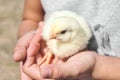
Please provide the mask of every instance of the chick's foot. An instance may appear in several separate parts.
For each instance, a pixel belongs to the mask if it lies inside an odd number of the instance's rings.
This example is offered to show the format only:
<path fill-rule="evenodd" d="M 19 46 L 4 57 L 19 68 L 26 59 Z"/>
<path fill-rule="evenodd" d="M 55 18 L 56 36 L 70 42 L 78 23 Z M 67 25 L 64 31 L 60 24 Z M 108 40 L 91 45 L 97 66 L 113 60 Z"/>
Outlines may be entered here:
<path fill-rule="evenodd" d="M 45 62 L 46 64 L 50 64 L 54 56 L 51 51 L 48 51 L 44 56 L 42 60 L 37 64 L 40 65 Z"/>

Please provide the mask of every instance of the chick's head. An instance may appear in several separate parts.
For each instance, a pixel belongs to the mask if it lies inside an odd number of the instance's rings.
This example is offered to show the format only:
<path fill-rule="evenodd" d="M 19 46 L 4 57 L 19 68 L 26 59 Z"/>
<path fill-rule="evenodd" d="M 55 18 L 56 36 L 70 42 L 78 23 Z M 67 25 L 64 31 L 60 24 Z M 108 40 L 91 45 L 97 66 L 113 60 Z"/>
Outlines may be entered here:
<path fill-rule="evenodd" d="M 76 28 L 80 28 L 79 25 L 79 23 L 75 20 L 73 19 L 75 18 L 67 17 L 60 17 L 56 19 L 53 23 L 50 28 L 50 34 L 49 39 L 55 39 L 60 42 L 67 42 L 71 40 L 73 36 L 72 35 L 77 33 L 78 31 L 77 32 L 78 29 Z"/>

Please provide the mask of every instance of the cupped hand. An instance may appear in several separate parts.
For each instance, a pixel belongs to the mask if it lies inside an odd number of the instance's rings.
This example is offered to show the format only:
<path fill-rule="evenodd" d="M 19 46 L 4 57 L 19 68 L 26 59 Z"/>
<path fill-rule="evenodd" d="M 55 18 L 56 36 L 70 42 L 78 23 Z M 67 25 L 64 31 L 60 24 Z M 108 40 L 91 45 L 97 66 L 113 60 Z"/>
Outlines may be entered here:
<path fill-rule="evenodd" d="M 18 41 L 16 45 L 14 51 L 14 53 L 13 57 L 14 61 L 19 62 L 25 60 L 27 54 L 27 50 L 30 44 L 31 41 L 31 47 L 34 49 L 31 49 L 31 51 L 35 51 L 37 49 L 36 53 L 39 49 L 40 47 L 40 37 L 41 39 L 40 34 L 42 32 L 42 28 L 44 23 L 42 22 L 39 23 L 39 24 L 39 28 L 41 29 L 37 29 L 37 31 L 34 30 L 29 32 L 21 37 Z M 31 52 L 30 55 L 31 53 L 31 55 L 35 53 Z"/>
<path fill-rule="evenodd" d="M 40 49 L 40 45 L 41 43 L 41 48 L 43 48 L 45 46 L 43 41 L 41 40 L 41 36 L 42 28 L 44 23 L 42 22 L 40 22 L 39 25 L 39 29 L 36 30 L 38 31 L 31 31 L 23 36 L 19 39 L 14 50 L 14 54 L 13 57 L 14 61 L 19 62 L 20 62 L 20 68 L 21 76 L 21 80 L 33 80 L 33 79 L 24 73 L 22 69 L 23 67 L 23 63 L 24 63 L 27 56 L 27 52 L 29 45 L 31 49 L 29 49 L 30 56 L 31 55 L 38 53 Z"/>
<path fill-rule="evenodd" d="M 26 49 L 26 53 L 24 54 L 26 54 L 25 58 L 26 56 L 25 60 L 21 63 L 21 71 L 22 77 L 21 75 L 22 79 L 22 80 L 26 79 L 27 80 L 54 80 L 52 79 L 43 79 L 40 75 L 38 62 L 41 61 L 41 60 L 44 55 L 45 47 L 46 47 L 45 43 L 42 39 L 41 35 L 42 29 L 43 26 L 39 25 L 39 27 L 35 32 L 31 39 L 30 39 L 28 47 Z"/>
<path fill-rule="evenodd" d="M 84 51 L 82 52 L 81 52 L 71 57 L 66 61 L 62 62 L 63 61 L 59 61 L 55 64 L 52 64 L 44 66 L 45 67 L 40 68 L 40 72 L 42 77 L 52 79 L 58 79 L 65 80 L 63 79 L 67 80 L 65 79 L 72 80 L 80 80 L 78 79 L 83 80 L 92 80 L 92 72 L 96 62 L 96 58 L 97 56 L 96 52 L 90 51 Z"/>
<path fill-rule="evenodd" d="M 30 76 L 34 79 L 38 80 L 49 79 L 54 79 L 52 80 L 56 79 L 65 80 L 63 79 L 68 80 L 92 80 L 92 71 L 96 62 L 96 58 L 97 54 L 95 52 L 91 51 L 85 51 L 81 52 L 73 56 L 72 56 L 66 60 L 58 59 L 57 58 L 57 57 L 54 58 L 51 64 L 46 64 L 44 63 L 39 66 L 37 63 L 43 58 L 40 54 L 39 57 L 37 57 L 38 60 L 36 61 L 35 62 L 36 58 L 34 55 L 31 56 L 28 54 L 26 61 L 24 64 L 23 68 L 24 72 Z M 47 52 L 46 53 L 47 55 Z"/>
<path fill-rule="evenodd" d="M 18 40 L 18 41 L 15 47 L 14 52 L 14 53 L 13 57 L 14 61 L 19 62 L 24 60 L 26 56 L 27 52 L 27 48 L 28 48 L 30 40 L 31 40 L 33 35 L 34 35 L 35 31 L 30 31 L 30 32 L 26 34 Z"/>

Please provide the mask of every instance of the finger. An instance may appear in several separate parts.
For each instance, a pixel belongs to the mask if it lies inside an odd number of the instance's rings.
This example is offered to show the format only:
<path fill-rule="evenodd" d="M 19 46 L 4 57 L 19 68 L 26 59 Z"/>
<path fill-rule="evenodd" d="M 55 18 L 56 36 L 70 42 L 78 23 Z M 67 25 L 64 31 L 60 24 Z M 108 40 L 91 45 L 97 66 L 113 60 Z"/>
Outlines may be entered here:
<path fill-rule="evenodd" d="M 54 79 L 45 79 L 40 76 L 39 67 L 35 64 L 32 65 L 28 67 L 29 66 L 24 66 L 23 69 L 24 72 L 28 75 L 35 80 L 56 80 Z M 24 80 L 26 80 L 25 78 Z"/>
<path fill-rule="evenodd" d="M 44 27 L 40 24 L 42 23 L 39 23 L 39 26 L 34 35 L 32 38 L 31 42 L 30 43 L 28 50 L 27 50 L 29 54 L 29 56 L 33 56 L 37 54 L 39 52 L 40 48 L 40 43 L 42 36 L 41 37 L 42 31 L 42 27 Z M 40 25 L 41 25 L 41 26 L 40 27 Z"/>
<path fill-rule="evenodd" d="M 40 76 L 39 67 L 36 63 L 32 63 L 32 64 L 30 63 L 34 61 L 34 58 L 32 57 L 30 57 L 25 60 L 27 60 L 24 64 L 23 68 L 22 68 L 24 72 L 25 73 L 33 79 L 38 80 L 55 80 L 53 79 L 44 79 Z M 25 78 L 24 80 L 26 80 Z"/>
<path fill-rule="evenodd" d="M 42 60 L 42 56 L 40 52 L 39 55 L 38 53 L 35 57 L 37 65 L 38 64 L 40 64 L 38 63 Z"/>
<path fill-rule="evenodd" d="M 66 65 L 53 65 L 45 67 L 42 69 L 41 69 L 40 73 L 41 71 L 41 76 L 45 78 L 51 78 L 55 79 L 64 78 L 73 77 L 77 77 L 78 71 L 78 69 L 77 71 L 75 66 L 72 65 L 74 64 L 70 65 L 72 64 L 68 64 Z M 72 70 L 71 68 L 72 66 Z"/>
<path fill-rule="evenodd" d="M 34 80 L 32 78 L 27 75 L 22 71 L 23 63 L 21 61 L 20 66 L 20 74 L 21 72 L 20 80 Z"/>
<path fill-rule="evenodd" d="M 42 27 L 43 29 L 44 23 L 43 21 L 42 21 L 39 22 L 39 27 Z"/>
<path fill-rule="evenodd" d="M 27 50 L 28 45 L 31 39 L 33 34 L 34 34 L 34 31 L 31 32 L 25 35 L 20 39 L 19 39 L 17 44 L 14 50 L 14 54 L 13 57 L 14 61 L 18 61 L 16 62 L 23 61 L 24 60 L 26 56 Z"/>
<path fill-rule="evenodd" d="M 45 53 L 44 51 L 46 50 L 46 45 L 44 40 L 42 39 L 40 43 L 41 43 L 40 52 L 43 56 Z"/>
<path fill-rule="evenodd" d="M 29 76 L 33 79 L 38 80 L 55 80 L 53 79 L 44 79 L 40 76 L 39 67 L 37 63 L 39 62 L 38 61 L 42 59 L 42 56 L 39 54 L 35 56 L 37 56 L 37 62 L 36 64 L 35 61 L 35 59 L 36 57 L 32 56 L 31 58 L 31 56 L 27 56 L 27 58 L 25 62 L 24 61 L 23 71 Z M 38 58 L 39 58 L 39 59 L 38 60 Z"/>
<path fill-rule="evenodd" d="M 23 71 L 28 75 L 35 79 L 40 80 L 41 80 L 40 73 L 39 75 L 39 70 L 38 65 L 34 62 L 36 62 L 35 59 L 35 55 L 39 53 L 40 45 L 41 38 L 41 34 L 42 28 L 39 26 L 31 40 L 29 46 L 27 50 L 27 57 L 25 62 L 24 63 Z"/>
<path fill-rule="evenodd" d="M 59 64 L 54 64 L 43 67 L 40 69 L 41 76 L 45 78 L 51 78 L 55 79 L 64 78 L 72 77 L 73 78 L 78 76 L 89 70 L 90 70 L 91 66 L 90 68 L 91 62 L 91 58 L 89 54 L 81 53 L 82 54 L 77 54 L 70 59 L 66 62 Z M 90 62 L 88 65 L 88 60 Z"/>
<path fill-rule="evenodd" d="M 31 56 L 27 55 L 27 56 L 26 60 L 25 60 L 22 68 L 24 72 L 25 73 L 32 78 L 36 80 L 41 80 L 40 74 L 39 71 L 39 67 L 36 62 L 35 60 L 35 56 Z M 28 52 L 28 54 L 29 54 L 29 53 Z"/>
<path fill-rule="evenodd" d="M 35 57 L 36 59 L 36 56 L 31 56 L 27 55 L 26 61 L 24 63 L 23 70 L 27 75 L 36 80 L 43 80 L 40 76 L 39 70 L 39 66 L 37 65 L 36 61 Z M 41 56 L 39 54 L 37 58 L 40 58 L 41 60 Z M 28 54 L 29 54 L 29 53 L 28 52 Z M 38 59 L 37 60 L 38 62 Z"/>
<path fill-rule="evenodd" d="M 25 73 L 32 78 L 36 80 L 41 80 L 42 78 L 40 76 L 39 69 L 37 65 L 35 64 L 31 65 L 28 66 L 24 65 L 23 68 L 24 73 Z"/>

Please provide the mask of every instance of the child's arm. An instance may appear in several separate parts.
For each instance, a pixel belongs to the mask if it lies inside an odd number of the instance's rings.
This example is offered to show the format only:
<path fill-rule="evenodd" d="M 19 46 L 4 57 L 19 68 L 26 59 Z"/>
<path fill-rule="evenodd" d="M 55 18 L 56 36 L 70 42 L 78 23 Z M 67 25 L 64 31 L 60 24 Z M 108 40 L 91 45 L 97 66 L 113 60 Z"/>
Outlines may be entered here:
<path fill-rule="evenodd" d="M 26 52 L 26 48 L 28 47 L 28 43 L 31 39 L 31 37 L 33 33 L 31 31 L 35 30 L 38 26 L 38 23 L 43 20 L 44 12 L 42 6 L 40 2 L 40 0 L 25 0 L 25 3 L 23 17 L 23 21 L 21 23 L 20 28 L 19 26 L 18 37 L 19 39 L 15 48 L 15 52 L 13 57 L 15 61 L 19 61 L 24 60 L 24 59 L 26 55 L 25 51 Z M 25 49 L 23 49 L 24 47 Z"/>
<path fill-rule="evenodd" d="M 38 26 L 38 22 L 39 22 L 43 20 L 44 12 L 44 11 L 41 4 L 40 0 L 25 0 L 24 11 L 23 16 L 23 20 L 19 28 L 18 36 L 19 38 L 25 34 L 26 33 L 32 30 L 35 30 Z"/>
<path fill-rule="evenodd" d="M 32 31 L 36 29 L 38 27 L 38 23 L 43 20 L 44 12 L 44 11 L 40 2 L 40 0 L 25 0 L 24 11 L 23 15 L 23 19 L 19 28 L 18 35 L 18 37 L 19 39 L 15 48 L 15 51 L 13 57 L 14 60 L 19 62 L 24 60 L 26 56 L 27 49 L 30 41 L 34 33 L 30 31 Z M 19 80 L 34 80 L 32 79 L 25 74 L 24 74 L 22 70 L 21 71 L 21 79 Z M 21 66 L 22 68 L 22 65 Z"/>

